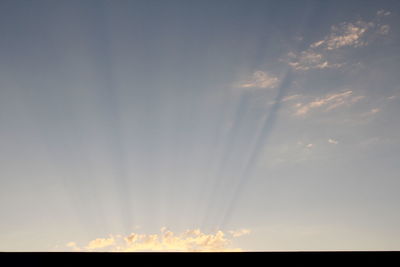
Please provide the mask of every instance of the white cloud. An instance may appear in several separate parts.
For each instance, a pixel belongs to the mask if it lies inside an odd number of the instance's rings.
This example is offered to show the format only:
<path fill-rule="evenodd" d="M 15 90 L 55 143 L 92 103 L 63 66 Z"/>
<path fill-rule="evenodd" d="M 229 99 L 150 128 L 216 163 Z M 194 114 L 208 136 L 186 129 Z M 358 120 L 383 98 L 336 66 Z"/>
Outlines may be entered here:
<path fill-rule="evenodd" d="M 328 143 L 336 145 L 339 143 L 338 141 L 330 138 L 329 140 L 328 138 Z"/>
<path fill-rule="evenodd" d="M 77 246 L 75 242 L 69 242 L 66 246 L 74 249 L 76 251 L 106 251 L 123 252 L 146 251 L 170 251 L 193 252 L 207 251 L 212 252 L 235 251 L 241 251 L 241 248 L 231 248 L 231 239 L 245 235 L 250 233 L 250 230 L 244 229 L 233 231 L 229 231 L 227 235 L 223 231 L 218 231 L 213 234 L 207 234 L 202 232 L 198 229 L 188 230 L 180 234 L 176 234 L 164 227 L 161 229 L 159 234 L 143 234 L 133 233 L 124 237 L 120 235 L 111 236 L 108 238 L 98 238 L 89 242 L 88 245 L 81 248 Z"/>
<path fill-rule="evenodd" d="M 278 78 L 275 76 L 266 72 L 262 71 L 255 71 L 250 79 L 246 81 L 240 83 L 239 86 L 241 88 L 273 88 L 277 86 L 278 82 Z"/>
<path fill-rule="evenodd" d="M 298 103 L 294 105 L 295 111 L 294 115 L 300 116 L 305 115 L 314 109 L 320 108 L 324 108 L 324 111 L 329 111 L 337 108 L 344 105 L 350 105 L 355 103 L 365 97 L 361 96 L 352 96 L 353 92 L 349 90 L 344 92 L 329 94 L 323 97 L 318 98 L 314 98 L 314 99 L 306 103 Z"/>
<path fill-rule="evenodd" d="M 381 17 L 384 16 L 388 16 L 392 13 L 389 11 L 387 11 L 382 9 L 378 11 L 377 12 L 377 16 Z"/>

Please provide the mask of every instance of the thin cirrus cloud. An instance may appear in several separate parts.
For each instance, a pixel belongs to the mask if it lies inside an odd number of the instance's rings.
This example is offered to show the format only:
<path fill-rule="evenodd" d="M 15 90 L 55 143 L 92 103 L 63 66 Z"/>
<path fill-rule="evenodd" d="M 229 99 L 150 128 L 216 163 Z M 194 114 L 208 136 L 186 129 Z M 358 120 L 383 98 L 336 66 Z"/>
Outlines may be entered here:
<path fill-rule="evenodd" d="M 243 88 L 274 88 L 277 86 L 279 79 L 275 76 L 269 73 L 262 71 L 258 70 L 260 71 L 255 71 L 250 79 L 239 83 L 238 87 Z"/>
<path fill-rule="evenodd" d="M 298 103 L 294 105 L 295 110 L 294 115 L 299 116 L 303 116 L 307 114 L 311 111 L 315 109 L 322 109 L 325 111 L 329 111 L 340 107 L 346 105 L 348 106 L 353 104 L 364 98 L 364 96 L 353 96 L 353 92 L 350 90 L 346 91 L 337 93 L 329 94 L 323 97 L 315 98 L 308 102 L 304 103 Z"/>
<path fill-rule="evenodd" d="M 307 49 L 298 53 L 291 52 L 287 53 L 289 66 L 296 70 L 306 71 L 312 69 L 337 69 L 346 65 L 345 62 L 337 62 L 335 55 L 335 53 L 338 49 L 347 47 L 354 48 L 362 47 L 367 45 L 378 37 L 389 33 L 390 29 L 389 25 L 380 23 L 382 18 L 390 15 L 390 12 L 383 10 L 379 10 L 376 14 L 374 20 L 367 22 L 360 19 L 354 22 L 345 22 L 332 26 L 329 34 L 322 39 L 310 44 Z"/>
<path fill-rule="evenodd" d="M 127 236 L 117 235 L 106 238 L 98 238 L 89 242 L 86 246 L 80 247 L 74 242 L 67 243 L 66 246 L 75 251 L 99 251 L 122 252 L 149 251 L 164 251 L 195 252 L 217 252 L 240 251 L 243 249 L 231 247 L 232 238 L 236 238 L 250 233 L 250 230 L 246 229 L 225 232 L 218 231 L 214 234 L 207 234 L 202 232 L 198 229 L 188 230 L 180 234 L 177 234 L 162 227 L 159 234 L 143 234 L 133 233 Z"/>

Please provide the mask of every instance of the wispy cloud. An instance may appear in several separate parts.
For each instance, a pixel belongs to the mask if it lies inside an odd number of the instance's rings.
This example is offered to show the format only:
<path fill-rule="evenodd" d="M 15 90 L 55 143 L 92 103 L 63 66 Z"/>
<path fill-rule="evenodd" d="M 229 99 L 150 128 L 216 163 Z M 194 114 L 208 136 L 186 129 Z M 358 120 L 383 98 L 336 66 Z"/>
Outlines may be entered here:
<path fill-rule="evenodd" d="M 376 39 L 379 35 L 387 35 L 390 30 L 390 26 L 386 24 L 382 24 L 380 18 L 386 16 L 390 15 L 390 12 L 384 10 L 380 10 L 372 21 L 368 22 L 362 20 L 358 20 L 353 22 L 345 22 L 331 26 L 330 32 L 322 39 L 312 43 L 306 50 L 296 53 L 292 52 L 288 53 L 288 65 L 297 70 L 306 71 L 312 69 L 335 69 L 340 68 L 346 65 L 345 62 L 339 62 L 335 61 L 335 51 L 342 48 L 356 48 L 368 45 L 371 41 Z"/>
<path fill-rule="evenodd" d="M 304 71 L 312 69 L 320 69 L 335 68 L 339 68 L 345 64 L 341 63 L 335 63 L 329 62 L 325 55 L 321 53 L 318 53 L 312 49 L 308 49 L 308 50 L 303 51 L 298 54 L 292 53 L 292 52 L 288 54 L 289 60 L 288 64 L 293 68 L 296 70 L 302 70 Z"/>
<path fill-rule="evenodd" d="M 262 71 L 255 71 L 250 79 L 239 83 L 238 87 L 243 88 L 274 88 L 277 86 L 279 79 L 275 76 L 266 72 Z"/>
<path fill-rule="evenodd" d="M 374 23 L 369 23 L 362 21 L 358 21 L 354 23 L 347 23 L 345 22 L 331 27 L 331 33 L 322 40 L 316 42 L 310 45 L 311 48 L 315 48 L 319 47 L 328 50 L 332 50 L 347 46 L 354 47 L 358 47 L 367 45 L 367 43 L 363 38 L 370 28 L 374 27 Z"/>
<path fill-rule="evenodd" d="M 378 108 L 373 108 L 375 109 L 371 109 L 370 113 L 373 114 L 380 112 L 380 109 Z"/>
<path fill-rule="evenodd" d="M 285 102 L 297 99 L 302 96 L 299 94 L 293 94 L 295 95 L 290 95 L 286 97 L 285 96 L 282 100 L 282 102 Z"/>
<path fill-rule="evenodd" d="M 379 17 L 388 16 L 392 14 L 390 13 L 392 12 L 388 11 L 382 9 L 377 11 L 377 16 Z"/>
<path fill-rule="evenodd" d="M 344 105 L 350 105 L 355 103 L 365 97 L 363 96 L 353 96 L 353 92 L 350 90 L 347 91 L 336 93 L 326 95 L 322 97 L 315 98 L 308 102 L 304 103 L 298 103 L 294 105 L 295 111 L 294 115 L 300 116 L 305 115 L 312 110 L 319 108 L 325 111 L 329 111 L 340 107 Z"/>
<path fill-rule="evenodd" d="M 361 116 L 365 117 L 369 117 L 376 114 L 381 111 L 379 108 L 374 108 L 362 114 Z"/>
<path fill-rule="evenodd" d="M 378 32 L 380 34 L 385 35 L 389 33 L 390 27 L 389 25 L 383 25 L 379 27 Z"/>
<path fill-rule="evenodd" d="M 338 141 L 330 138 L 328 139 L 328 143 L 336 145 L 339 143 Z"/>
<path fill-rule="evenodd" d="M 127 236 L 116 235 L 112 235 L 108 238 L 98 238 L 89 242 L 86 246 L 80 247 L 74 242 L 69 242 L 66 246 L 73 249 L 75 251 L 103 251 L 124 252 L 147 251 L 170 251 L 193 252 L 207 252 L 241 251 L 241 248 L 231 248 L 231 242 L 232 238 L 236 238 L 250 233 L 250 230 L 246 229 L 237 230 L 226 233 L 219 231 L 213 234 L 207 234 L 202 232 L 198 229 L 188 230 L 180 234 L 176 234 L 164 227 L 161 229 L 159 234 L 143 234 L 133 233 Z"/>
<path fill-rule="evenodd" d="M 228 232 L 234 237 L 238 237 L 252 233 L 251 232 L 251 230 L 249 229 L 242 229 L 238 230 L 233 230 Z"/>

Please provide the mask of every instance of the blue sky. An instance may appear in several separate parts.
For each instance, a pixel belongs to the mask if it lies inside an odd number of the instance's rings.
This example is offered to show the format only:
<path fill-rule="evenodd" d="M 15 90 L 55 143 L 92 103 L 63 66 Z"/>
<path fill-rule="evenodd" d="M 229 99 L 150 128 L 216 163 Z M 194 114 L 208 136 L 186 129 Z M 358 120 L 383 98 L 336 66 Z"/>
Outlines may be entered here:
<path fill-rule="evenodd" d="M 400 1 L 91 1 L 1 1 L 0 7 L 0 251 L 137 250 L 394 250 L 400 249 L 399 177 L 400 127 L 398 115 L 400 111 L 400 34 L 399 29 Z"/>

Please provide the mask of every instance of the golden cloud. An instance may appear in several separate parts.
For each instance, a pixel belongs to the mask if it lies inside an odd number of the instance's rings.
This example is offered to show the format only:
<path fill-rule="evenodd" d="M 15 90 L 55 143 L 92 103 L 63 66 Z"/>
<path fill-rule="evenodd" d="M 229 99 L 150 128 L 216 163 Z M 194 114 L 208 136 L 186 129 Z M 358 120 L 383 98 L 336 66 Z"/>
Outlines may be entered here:
<path fill-rule="evenodd" d="M 200 231 L 200 229 L 196 229 L 184 231 L 183 233 L 177 234 L 164 227 L 161 229 L 159 234 L 146 234 L 132 233 L 127 236 L 115 235 L 111 235 L 107 238 L 98 238 L 91 241 L 85 246 L 80 247 L 74 242 L 70 242 L 66 245 L 76 251 L 98 251 L 121 252 L 142 252 L 146 251 L 153 252 L 226 252 L 243 251 L 239 248 L 235 248 L 231 246 L 231 239 L 251 233 L 250 230 L 246 229 L 225 232 L 219 231 L 212 234 L 207 234 Z"/>

